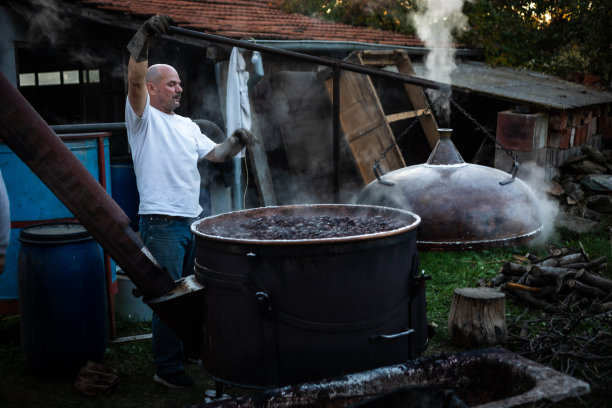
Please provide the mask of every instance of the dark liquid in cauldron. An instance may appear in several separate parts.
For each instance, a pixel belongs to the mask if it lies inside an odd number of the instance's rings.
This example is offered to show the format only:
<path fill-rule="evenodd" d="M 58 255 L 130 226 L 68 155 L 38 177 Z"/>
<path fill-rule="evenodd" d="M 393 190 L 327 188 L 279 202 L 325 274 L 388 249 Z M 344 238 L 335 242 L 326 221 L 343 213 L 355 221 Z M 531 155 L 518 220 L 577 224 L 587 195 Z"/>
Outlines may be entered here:
<path fill-rule="evenodd" d="M 386 218 L 378 215 L 370 217 L 363 217 L 357 218 L 346 216 L 310 215 L 306 216 L 290 215 L 283 214 L 243 219 L 237 222 L 220 226 L 214 225 L 205 227 L 205 223 L 198 225 L 197 230 L 206 234 L 238 239 L 257 240 L 297 240 L 335 238 L 377 233 L 389 231 L 405 227 L 406 223 L 396 219 Z"/>

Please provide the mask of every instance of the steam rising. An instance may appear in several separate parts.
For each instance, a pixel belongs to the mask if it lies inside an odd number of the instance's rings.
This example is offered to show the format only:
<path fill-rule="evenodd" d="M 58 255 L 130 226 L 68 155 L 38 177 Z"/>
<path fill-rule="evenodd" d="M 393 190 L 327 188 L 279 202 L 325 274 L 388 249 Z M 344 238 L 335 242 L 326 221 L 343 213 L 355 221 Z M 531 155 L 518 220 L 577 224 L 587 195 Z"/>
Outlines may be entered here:
<path fill-rule="evenodd" d="M 422 0 L 419 4 L 419 11 L 411 16 L 419 37 L 430 50 L 425 58 L 426 78 L 447 84 L 451 84 L 451 75 L 456 66 L 455 57 L 456 51 L 453 45 L 453 33 L 467 26 L 467 17 L 461 12 L 465 0 Z M 450 91 L 436 104 L 436 109 L 443 126 L 450 126 Z M 435 99 L 440 93 L 435 90 L 426 90 L 431 100 Z"/>
<path fill-rule="evenodd" d="M 110 61 L 115 63 L 114 48 L 107 49 L 108 45 L 102 41 L 92 42 L 84 39 L 84 34 L 80 30 L 73 16 L 63 10 L 63 6 L 59 0 L 44 0 L 43 4 L 34 12 L 27 16 L 28 23 L 27 37 L 31 47 L 49 50 L 57 50 L 58 53 L 63 52 L 70 63 L 80 63 L 87 67 L 97 67 Z M 116 67 L 112 70 L 111 75 L 122 78 L 125 74 L 119 58 Z M 109 60 L 109 55 L 114 56 Z"/>
<path fill-rule="evenodd" d="M 59 11 L 61 9 L 56 0 L 47 0 L 44 7 L 39 7 L 39 10 L 29 16 L 28 38 L 30 42 L 37 44 L 46 43 L 53 47 L 64 41 L 63 37 L 66 31 L 70 26 L 66 24 L 66 19 Z"/>
<path fill-rule="evenodd" d="M 543 227 L 541 235 L 530 243 L 534 245 L 540 245 L 554 239 L 555 229 L 554 230 L 555 221 L 559 213 L 559 203 L 547 195 L 548 186 L 545 180 L 545 170 L 534 162 L 526 162 L 521 164 L 520 172 L 520 179 L 528 185 L 534 193 L 539 213 L 543 223 Z"/>

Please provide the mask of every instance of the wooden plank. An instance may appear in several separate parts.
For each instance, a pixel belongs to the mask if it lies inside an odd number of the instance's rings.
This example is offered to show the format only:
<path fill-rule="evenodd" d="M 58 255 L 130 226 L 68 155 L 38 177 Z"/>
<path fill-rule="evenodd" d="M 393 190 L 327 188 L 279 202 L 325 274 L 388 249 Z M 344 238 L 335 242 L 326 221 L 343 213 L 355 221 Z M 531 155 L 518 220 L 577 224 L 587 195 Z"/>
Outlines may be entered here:
<path fill-rule="evenodd" d="M 247 149 L 251 167 L 254 176 L 259 198 L 262 206 L 276 206 L 277 202 L 266 154 L 263 142 L 261 137 L 249 131 L 250 135 L 247 145 Z"/>
<path fill-rule="evenodd" d="M 433 150 L 439 140 L 438 126 L 433 115 L 424 115 L 419 121 L 421 125 L 430 146 Z M 423 109 L 427 107 L 427 100 L 423 91 L 420 87 L 406 83 L 404 85 L 412 104 L 415 109 Z M 394 51 L 398 72 L 408 75 L 415 75 L 415 73 L 408 54 L 402 51 Z"/>
<path fill-rule="evenodd" d="M 427 109 L 421 109 L 417 110 L 405 112 L 403 112 L 392 114 L 386 115 L 387 122 L 392 123 L 398 121 L 416 117 L 422 114 Z"/>
<path fill-rule="evenodd" d="M 368 183 L 375 178 L 372 168 L 378 158 L 388 147 L 393 146 L 380 164 L 383 171 L 386 172 L 406 166 L 398 146 L 394 145 L 394 136 L 389 124 L 394 122 L 419 116 L 428 108 L 427 100 L 423 91 L 420 87 L 405 83 L 404 86 L 413 107 L 414 111 L 385 115 L 376 91 L 369 76 L 343 70 L 340 80 L 340 119 L 343 130 L 364 182 Z M 414 75 L 414 71 L 409 57 L 403 50 L 394 51 L 365 51 L 353 52 L 346 60 L 354 63 L 377 67 L 396 66 L 399 73 Z M 434 116 L 431 111 L 418 119 L 432 150 L 439 140 L 438 127 Z M 326 79 L 325 84 L 329 94 L 333 94 L 333 79 Z"/>
<path fill-rule="evenodd" d="M 375 67 L 395 66 L 395 61 L 392 55 L 388 54 L 386 57 L 382 58 L 380 57 L 364 60 L 364 65 Z"/>
<path fill-rule="evenodd" d="M 373 84 L 369 76 L 347 71 L 343 71 L 340 78 L 340 119 L 343 130 L 363 181 L 367 184 L 375 179 L 373 166 L 384 150 L 391 146 L 393 146 L 380 165 L 385 172 L 405 167 L 405 162 L 397 145 L 393 145 L 394 141 L 393 133 L 386 118 Z M 354 52 L 346 59 L 350 62 L 363 64 L 359 53 Z M 333 78 L 325 81 L 329 95 L 333 97 Z"/>
<path fill-rule="evenodd" d="M 382 66 L 396 66 L 396 57 L 393 51 L 389 51 L 387 50 L 383 51 L 369 50 L 365 50 L 360 53 L 361 59 L 364 65 L 371 66 L 381 67 Z"/>

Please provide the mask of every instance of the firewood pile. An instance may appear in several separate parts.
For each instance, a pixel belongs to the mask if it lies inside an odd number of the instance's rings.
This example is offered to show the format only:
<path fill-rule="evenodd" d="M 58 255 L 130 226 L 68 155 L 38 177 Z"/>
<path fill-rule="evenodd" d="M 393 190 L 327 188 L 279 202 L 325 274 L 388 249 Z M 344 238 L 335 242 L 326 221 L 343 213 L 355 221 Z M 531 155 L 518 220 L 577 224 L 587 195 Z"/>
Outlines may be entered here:
<path fill-rule="evenodd" d="M 596 222 L 601 221 L 602 214 L 612 213 L 612 150 L 600 150 L 593 146 L 584 144 L 581 148 L 582 155 L 577 156 L 568 160 L 559 168 L 560 172 L 552 181 L 549 193 L 558 199 L 564 212 L 579 217 Z"/>
<path fill-rule="evenodd" d="M 532 254 L 513 257 L 511 261 L 505 262 L 496 277 L 483 283 L 503 291 L 510 297 L 533 307 L 507 322 L 508 340 L 506 347 L 528 358 L 590 383 L 591 389 L 587 406 L 607 407 L 610 402 L 609 391 L 612 386 L 612 281 L 601 275 L 607 269 L 607 258 L 603 256 L 591 258 L 579 243 L 579 249 L 549 246 L 546 256 L 539 257 Z"/>
<path fill-rule="evenodd" d="M 610 389 L 612 389 L 612 312 L 598 312 L 596 305 L 579 311 L 572 311 L 566 309 L 554 314 L 535 315 L 524 313 L 507 323 L 509 338 L 506 347 L 529 359 L 588 382 L 592 388 L 588 399 L 574 406 L 587 407 L 610 407 Z"/>
<path fill-rule="evenodd" d="M 548 248 L 549 255 L 540 258 L 532 254 L 528 254 L 523 257 L 517 256 L 511 261 L 507 261 L 501 268 L 498 275 L 489 281 L 486 286 L 497 288 L 538 308 L 551 313 L 555 313 L 565 310 L 582 310 L 589 309 L 596 310 L 601 313 L 612 311 L 612 280 L 605 278 L 600 274 L 607 269 L 607 258 L 602 256 L 592 260 L 584 249 L 560 248 L 552 246 Z"/>

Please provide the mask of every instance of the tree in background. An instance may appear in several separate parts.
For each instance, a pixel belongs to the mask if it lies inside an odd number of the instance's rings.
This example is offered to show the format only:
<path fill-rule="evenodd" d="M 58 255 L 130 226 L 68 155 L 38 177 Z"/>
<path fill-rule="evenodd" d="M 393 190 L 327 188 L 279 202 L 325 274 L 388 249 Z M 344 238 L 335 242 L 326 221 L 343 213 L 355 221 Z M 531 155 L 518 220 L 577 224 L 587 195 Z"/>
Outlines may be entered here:
<path fill-rule="evenodd" d="M 573 72 L 587 73 L 599 76 L 609 85 L 612 68 L 612 0 L 541 0 L 537 1 L 521 0 L 480 0 L 465 3 L 464 12 L 469 18 L 470 29 L 461 36 L 459 40 L 484 50 L 485 61 L 493 65 L 498 65 L 532 69 L 565 78 Z"/>
<path fill-rule="evenodd" d="M 573 72 L 587 73 L 601 77 L 604 83 L 610 85 L 612 78 L 612 0 L 469 0 L 463 4 L 464 14 L 468 17 L 469 25 L 461 32 L 456 33 L 456 41 L 483 50 L 485 60 L 488 64 L 531 69 L 565 78 Z M 353 25 L 393 31 L 409 35 L 416 35 L 412 15 L 428 3 L 424 0 L 275 0 L 284 10 Z"/>
<path fill-rule="evenodd" d="M 415 0 L 307 0 L 276 0 L 282 9 L 286 11 L 323 19 L 352 25 L 392 31 L 409 35 L 414 35 L 415 31 L 411 24 L 407 20 L 411 11 L 414 7 Z"/>

